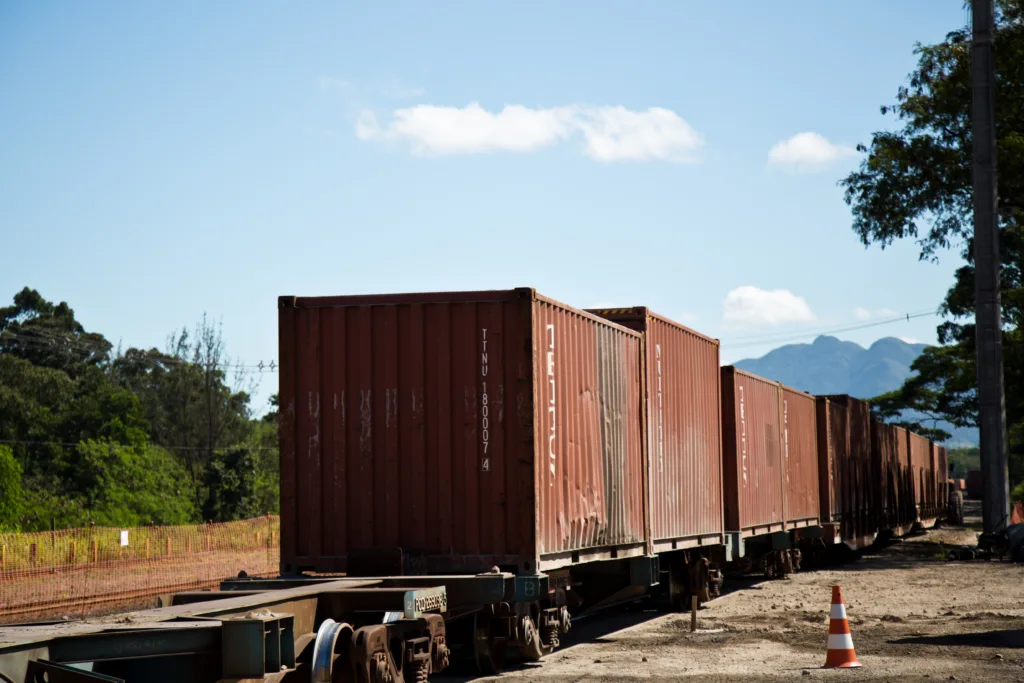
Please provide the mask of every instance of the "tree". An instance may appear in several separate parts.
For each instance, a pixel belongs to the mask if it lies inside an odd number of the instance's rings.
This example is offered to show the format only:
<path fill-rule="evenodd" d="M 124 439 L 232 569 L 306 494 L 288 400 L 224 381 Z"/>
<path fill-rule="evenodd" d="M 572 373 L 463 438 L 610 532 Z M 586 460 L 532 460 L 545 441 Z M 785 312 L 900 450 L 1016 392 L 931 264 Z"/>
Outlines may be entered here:
<path fill-rule="evenodd" d="M 881 107 L 883 114 L 893 115 L 903 125 L 899 130 L 876 132 L 870 144 L 857 147 L 865 155 L 859 167 L 840 182 L 853 213 L 853 228 L 865 246 L 878 245 L 883 249 L 897 240 L 915 239 L 922 260 L 936 260 L 949 249 L 957 249 L 966 263 L 957 272 L 940 310 L 948 319 L 937 328 L 941 346 L 928 348 L 911 366 L 915 374 L 899 390 L 876 399 L 880 416 L 895 420 L 908 409 L 925 414 L 924 423 L 942 418 L 957 426 L 977 426 L 976 366 L 973 315 L 974 297 L 970 57 L 971 33 L 969 25 L 952 32 L 939 44 L 914 47 L 919 60 L 906 85 L 898 88 L 895 103 Z M 1003 266 L 1001 283 L 1004 321 L 1004 352 L 1007 418 L 1011 434 L 1011 475 L 1016 481 L 1024 477 L 1024 347 L 1021 325 L 1024 302 L 1022 267 L 1024 260 L 1024 15 L 1024 0 L 998 0 L 995 37 L 997 139 L 1000 249 Z"/>
<path fill-rule="evenodd" d="M 10 448 L 6 446 L 0 445 L 0 532 L 18 529 L 23 496 L 21 481 L 21 468 Z"/>
<path fill-rule="evenodd" d="M 87 332 L 75 318 L 74 312 L 65 301 L 55 305 L 43 298 L 37 290 L 26 287 L 14 296 L 12 306 L 0 308 L 0 353 L 10 354 L 24 359 L 39 367 L 47 367 L 64 371 L 74 379 L 87 368 L 101 365 L 108 360 L 112 345 L 100 334 Z"/>
<path fill-rule="evenodd" d="M 183 523 L 199 520 L 205 510 L 221 521 L 250 513 L 263 514 L 278 509 L 277 423 L 253 419 L 248 405 L 253 386 L 245 369 L 227 357 L 221 330 L 203 317 L 192 335 L 185 329 L 172 335 L 166 351 L 134 349 L 114 353 L 103 335 L 85 331 L 66 302 L 54 304 L 26 287 L 15 295 L 13 305 L 0 309 L 0 445 L 0 528 L 41 529 L 94 523 L 117 525 Z"/>
<path fill-rule="evenodd" d="M 130 349 L 113 361 L 112 372 L 118 382 L 131 390 L 138 397 L 150 426 L 151 441 L 171 448 L 181 460 L 190 483 L 194 503 L 197 510 L 205 509 L 209 493 L 206 482 L 209 468 L 219 451 L 245 441 L 253 428 L 249 406 L 250 394 L 254 387 L 246 370 L 227 356 L 221 328 L 212 324 L 204 315 L 192 334 L 184 328 L 170 335 L 167 351 Z"/>

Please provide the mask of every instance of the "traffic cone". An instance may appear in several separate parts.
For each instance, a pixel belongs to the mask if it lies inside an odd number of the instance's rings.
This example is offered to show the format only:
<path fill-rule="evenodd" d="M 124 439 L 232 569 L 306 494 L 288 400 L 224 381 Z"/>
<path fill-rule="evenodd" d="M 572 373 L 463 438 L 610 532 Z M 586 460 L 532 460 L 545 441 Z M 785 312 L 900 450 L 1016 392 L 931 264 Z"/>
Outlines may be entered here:
<path fill-rule="evenodd" d="M 826 660 L 824 668 L 860 668 L 861 664 L 857 660 L 840 587 L 836 584 L 832 590 L 829 631 Z"/>

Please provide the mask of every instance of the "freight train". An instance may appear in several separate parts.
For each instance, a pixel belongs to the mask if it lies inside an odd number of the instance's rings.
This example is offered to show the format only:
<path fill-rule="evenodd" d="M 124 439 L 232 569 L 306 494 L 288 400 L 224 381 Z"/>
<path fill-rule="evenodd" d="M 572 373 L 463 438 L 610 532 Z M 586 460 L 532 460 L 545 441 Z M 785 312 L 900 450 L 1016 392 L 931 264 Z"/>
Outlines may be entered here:
<path fill-rule="evenodd" d="M 90 638 L 111 650 L 115 639 L 131 657 L 94 660 L 93 671 L 124 680 L 217 680 L 231 677 L 270 680 L 418 682 L 443 669 L 460 644 L 483 673 L 500 671 L 510 649 L 533 661 L 556 649 L 572 618 L 661 590 L 677 609 L 714 599 L 730 571 L 756 571 L 780 578 L 838 548 L 860 549 L 882 538 L 935 525 L 946 501 L 946 450 L 926 438 L 872 418 L 866 402 L 847 396 L 814 396 L 729 366 L 720 368 L 719 342 L 643 307 L 581 311 L 525 288 L 502 291 L 327 297 L 282 297 L 279 301 L 279 410 L 281 473 L 281 577 L 229 579 L 216 591 L 177 594 L 169 607 L 135 615 L 147 632 L 89 622 L 60 641 L 42 627 L 18 632 L 19 652 L 46 653 L 15 672 L 57 671 L 80 640 Z M 162 666 L 145 668 L 146 647 L 161 648 Z M 207 652 L 198 645 L 200 631 L 211 631 Z M 0 642 L 0 673 L 10 659 Z"/>

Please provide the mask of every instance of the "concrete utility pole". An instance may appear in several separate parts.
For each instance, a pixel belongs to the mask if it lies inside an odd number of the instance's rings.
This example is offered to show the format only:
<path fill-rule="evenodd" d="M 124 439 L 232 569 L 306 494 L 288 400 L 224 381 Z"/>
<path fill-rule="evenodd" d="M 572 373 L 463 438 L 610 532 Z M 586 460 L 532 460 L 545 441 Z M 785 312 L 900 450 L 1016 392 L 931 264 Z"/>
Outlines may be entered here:
<path fill-rule="evenodd" d="M 983 492 L 983 530 L 985 534 L 997 533 L 1007 526 L 1009 515 L 1008 458 L 1003 379 L 1001 306 L 1000 301 L 1000 265 L 996 173 L 994 33 L 994 0 L 972 0 L 973 41 L 972 46 L 972 103 L 974 246 L 976 303 L 976 331 L 981 465 Z"/>

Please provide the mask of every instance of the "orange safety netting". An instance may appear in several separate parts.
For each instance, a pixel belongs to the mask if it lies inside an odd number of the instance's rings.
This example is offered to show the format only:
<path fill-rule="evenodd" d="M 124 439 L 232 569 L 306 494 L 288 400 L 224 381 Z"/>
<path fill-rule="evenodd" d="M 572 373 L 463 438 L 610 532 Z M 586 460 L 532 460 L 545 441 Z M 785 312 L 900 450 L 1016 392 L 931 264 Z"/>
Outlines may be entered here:
<path fill-rule="evenodd" d="M 156 526 L 125 528 L 96 527 L 28 533 L 0 534 L 0 622 L 10 623 L 46 617 L 80 616 L 132 605 L 153 605 L 157 595 L 212 586 L 243 571 L 250 576 L 274 576 L 278 574 L 280 530 L 280 517 L 270 515 L 241 521 L 184 526 Z"/>

